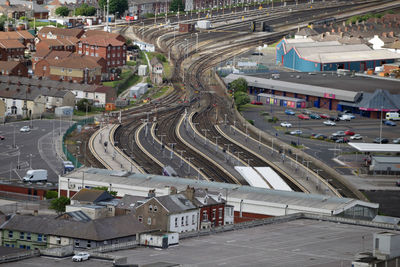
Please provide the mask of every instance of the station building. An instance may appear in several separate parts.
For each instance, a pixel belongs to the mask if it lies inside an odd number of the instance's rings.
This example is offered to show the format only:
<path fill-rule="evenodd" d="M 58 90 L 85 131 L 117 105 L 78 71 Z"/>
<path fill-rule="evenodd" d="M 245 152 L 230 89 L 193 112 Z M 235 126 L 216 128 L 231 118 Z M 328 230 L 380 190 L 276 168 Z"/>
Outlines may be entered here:
<path fill-rule="evenodd" d="M 342 69 L 359 72 L 365 71 L 387 63 L 391 63 L 400 58 L 400 54 L 389 51 L 384 49 L 380 50 L 373 50 L 365 44 L 356 44 L 344 45 L 337 41 L 330 41 L 318 42 L 310 38 L 300 39 L 284 39 L 280 41 L 276 47 L 276 63 L 285 67 L 298 71 L 305 72 L 334 71 Z"/>
<path fill-rule="evenodd" d="M 386 112 L 400 111 L 400 96 L 398 88 L 400 88 L 400 80 L 372 78 L 366 75 L 360 74 L 353 75 L 348 72 L 324 72 L 312 73 L 288 72 L 254 75 L 230 74 L 224 78 L 226 85 L 239 78 L 245 78 L 248 84 L 248 92 L 254 98 L 266 104 L 288 107 L 289 108 L 300 108 L 313 107 L 341 111 L 347 110 L 365 117 L 380 118 L 382 111 L 384 118 Z"/>
<path fill-rule="evenodd" d="M 307 213 L 331 216 L 336 216 L 350 218 L 371 220 L 377 215 L 379 204 L 354 199 L 320 195 L 253 187 L 242 185 L 214 182 L 184 178 L 154 175 L 147 174 L 131 173 L 124 171 L 117 171 L 83 167 L 59 177 L 58 189 L 59 195 L 70 197 L 83 188 L 87 188 L 103 186 L 110 187 L 111 190 L 117 192 L 117 197 L 122 197 L 126 194 L 138 196 L 147 197 L 149 190 L 155 190 L 156 196 L 161 196 L 170 194 L 173 186 L 179 191 L 185 190 L 188 186 L 196 189 L 207 189 L 214 192 L 220 192 L 225 198 L 228 204 L 234 206 L 235 215 L 235 219 L 244 217 L 249 218 L 266 218 L 272 216 L 278 216 L 299 213 Z"/>

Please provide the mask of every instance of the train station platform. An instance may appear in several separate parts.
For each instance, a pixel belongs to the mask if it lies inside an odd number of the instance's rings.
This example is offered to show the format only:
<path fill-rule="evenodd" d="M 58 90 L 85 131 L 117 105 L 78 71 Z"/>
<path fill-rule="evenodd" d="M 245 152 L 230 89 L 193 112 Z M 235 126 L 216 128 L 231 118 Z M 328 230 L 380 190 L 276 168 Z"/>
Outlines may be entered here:
<path fill-rule="evenodd" d="M 91 152 L 102 165 L 106 168 L 110 170 L 122 170 L 129 171 L 135 173 L 141 173 L 140 167 L 131 159 L 126 155 L 114 144 L 113 135 L 119 124 L 111 124 L 100 128 L 97 132 L 94 133 L 90 139 L 89 144 L 89 148 Z"/>

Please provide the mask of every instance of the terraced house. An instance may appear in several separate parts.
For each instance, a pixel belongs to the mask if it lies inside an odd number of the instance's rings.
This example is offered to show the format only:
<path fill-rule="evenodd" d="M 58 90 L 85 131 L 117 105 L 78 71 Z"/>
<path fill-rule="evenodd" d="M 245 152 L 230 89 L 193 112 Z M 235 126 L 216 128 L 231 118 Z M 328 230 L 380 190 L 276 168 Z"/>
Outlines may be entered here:
<path fill-rule="evenodd" d="M 87 217 L 83 222 L 77 217 L 64 220 L 64 216 L 52 217 L 46 216 L 46 217 L 26 215 L 14 215 L 0 227 L 1 241 L 2 246 L 26 249 L 41 249 L 66 246 L 71 245 L 77 248 L 94 248 L 99 246 L 124 242 L 135 241 L 140 233 L 146 232 L 146 227 L 140 223 L 131 215 L 127 215 L 115 217 L 111 217 L 87 221 Z"/>

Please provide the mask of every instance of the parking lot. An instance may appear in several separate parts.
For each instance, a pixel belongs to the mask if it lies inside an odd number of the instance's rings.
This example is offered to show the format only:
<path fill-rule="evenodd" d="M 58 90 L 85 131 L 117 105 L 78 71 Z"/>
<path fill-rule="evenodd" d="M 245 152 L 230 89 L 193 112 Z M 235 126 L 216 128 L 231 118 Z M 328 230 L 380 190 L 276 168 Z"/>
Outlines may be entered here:
<path fill-rule="evenodd" d="M 5 140 L 0 140 L 0 178 L 7 179 L 20 179 L 25 175 L 27 170 L 32 169 L 46 169 L 48 172 L 48 182 L 57 182 L 58 176 L 62 169 L 62 161 L 55 147 L 56 142 L 60 141 L 63 134 L 70 125 L 70 121 L 48 120 L 34 120 L 32 121 L 25 121 L 10 123 L 4 125 L 0 125 L 0 135 L 4 136 Z M 23 132 L 19 130 L 24 126 L 29 126 L 31 131 Z"/>
<path fill-rule="evenodd" d="M 362 136 L 362 140 L 350 140 L 353 142 L 373 142 L 374 139 L 380 136 L 380 120 L 367 118 L 354 114 L 356 118 L 349 121 L 336 121 L 336 126 L 328 126 L 323 123 L 327 119 L 316 119 L 302 120 L 298 118 L 303 109 L 292 109 L 296 115 L 289 115 L 285 114 L 285 107 L 266 105 L 255 106 L 255 105 L 242 112 L 247 119 L 253 120 L 256 127 L 271 134 L 276 136 L 287 143 L 299 143 L 306 152 L 313 156 L 322 160 L 334 168 L 340 173 L 349 175 L 352 174 L 352 169 L 346 164 L 341 164 L 340 161 L 333 159 L 350 152 L 356 151 L 346 144 L 333 142 L 335 141 L 311 139 L 312 134 L 321 134 L 327 137 L 338 131 L 345 131 L 349 130 Z M 395 139 L 400 137 L 400 125 L 396 126 L 392 126 L 382 125 L 382 137 L 389 139 L 390 143 Z M 332 116 L 337 116 L 339 112 L 320 109 L 312 108 L 307 110 L 311 111 L 317 114 L 326 114 Z M 353 156 L 353 160 L 347 156 L 344 160 L 362 163 L 363 156 L 360 154 Z M 300 135 L 291 135 L 286 132 L 299 130 L 303 133 Z M 278 121 L 275 123 L 268 122 L 268 118 L 277 117 Z M 287 122 L 291 124 L 291 127 L 281 127 L 281 122 Z M 350 135 L 345 137 L 350 139 Z"/>

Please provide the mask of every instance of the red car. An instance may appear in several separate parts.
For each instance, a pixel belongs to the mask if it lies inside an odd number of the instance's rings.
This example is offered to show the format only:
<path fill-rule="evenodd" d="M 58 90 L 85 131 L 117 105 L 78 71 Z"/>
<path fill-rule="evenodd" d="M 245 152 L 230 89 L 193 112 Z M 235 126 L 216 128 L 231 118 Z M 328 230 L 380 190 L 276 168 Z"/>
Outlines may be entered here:
<path fill-rule="evenodd" d="M 299 119 L 308 120 L 310 119 L 310 117 L 306 115 L 302 114 L 299 114 L 298 117 Z"/>
<path fill-rule="evenodd" d="M 320 114 L 319 116 L 324 119 L 328 119 L 330 116 L 326 114 Z"/>
<path fill-rule="evenodd" d="M 252 102 L 251 100 L 251 104 L 256 105 L 263 105 L 263 103 L 258 101 L 253 100 Z"/>
<path fill-rule="evenodd" d="M 355 132 L 348 130 L 344 132 L 346 133 L 345 134 L 349 136 L 351 136 L 355 135 Z"/>

